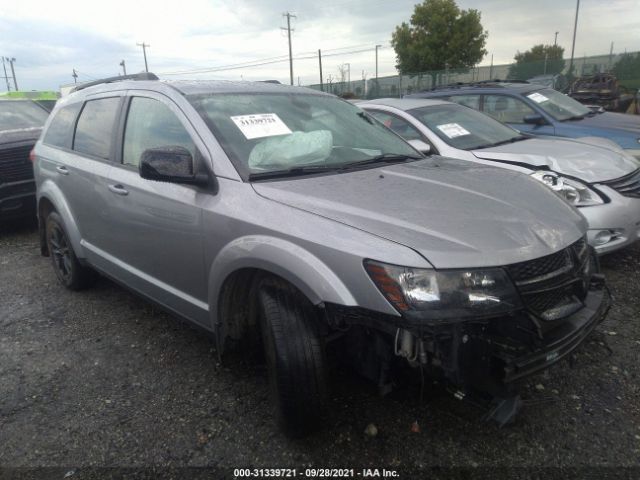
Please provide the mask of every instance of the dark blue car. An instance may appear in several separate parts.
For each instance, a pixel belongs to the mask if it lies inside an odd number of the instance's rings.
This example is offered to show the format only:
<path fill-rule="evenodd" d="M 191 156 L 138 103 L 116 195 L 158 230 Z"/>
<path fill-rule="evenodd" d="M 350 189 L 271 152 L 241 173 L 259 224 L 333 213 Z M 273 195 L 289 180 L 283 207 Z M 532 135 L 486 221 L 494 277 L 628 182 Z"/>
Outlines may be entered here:
<path fill-rule="evenodd" d="M 440 87 L 434 90 L 408 95 L 404 98 L 437 98 L 451 101 L 477 109 L 492 117 L 521 131 L 537 135 L 546 135 L 579 138 L 595 136 L 609 139 L 617 143 L 631 155 L 640 160 L 640 116 L 608 112 L 595 112 L 566 95 L 555 90 L 531 83 L 481 82 L 480 83 Z"/>

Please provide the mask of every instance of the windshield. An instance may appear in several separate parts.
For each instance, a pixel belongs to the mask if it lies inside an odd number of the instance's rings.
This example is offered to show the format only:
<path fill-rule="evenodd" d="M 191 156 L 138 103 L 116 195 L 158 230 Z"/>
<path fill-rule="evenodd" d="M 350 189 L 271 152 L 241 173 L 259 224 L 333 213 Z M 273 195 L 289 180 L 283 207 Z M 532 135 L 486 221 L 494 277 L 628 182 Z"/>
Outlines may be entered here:
<path fill-rule="evenodd" d="M 538 104 L 540 108 L 557 120 L 562 121 L 570 119 L 582 118 L 590 113 L 590 110 L 585 106 L 570 97 L 552 89 L 543 89 L 526 95 L 529 99 Z"/>
<path fill-rule="evenodd" d="M 187 97 L 206 122 L 242 175 L 250 175 L 287 170 L 338 168 L 380 158 L 386 161 L 400 161 L 420 156 L 413 148 L 355 106 L 338 98 L 322 95 L 291 93 L 193 95 Z"/>
<path fill-rule="evenodd" d="M 464 150 L 472 150 L 515 141 L 525 137 L 517 131 L 471 108 L 454 104 L 445 104 L 408 110 L 408 112 L 426 126 L 441 139 L 452 147 Z"/>
<path fill-rule="evenodd" d="M 42 127 L 48 116 L 47 112 L 43 109 L 30 101 L 14 101 L 8 100 L 6 101 L 0 101 L 0 130 L 10 130 L 34 127 Z"/>

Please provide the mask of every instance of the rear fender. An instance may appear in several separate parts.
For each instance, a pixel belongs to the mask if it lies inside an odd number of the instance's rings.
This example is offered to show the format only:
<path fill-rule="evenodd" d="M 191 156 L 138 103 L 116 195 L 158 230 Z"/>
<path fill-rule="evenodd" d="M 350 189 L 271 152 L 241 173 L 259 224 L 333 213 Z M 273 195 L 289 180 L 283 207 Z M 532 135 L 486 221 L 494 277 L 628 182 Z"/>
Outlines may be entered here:
<path fill-rule="evenodd" d="M 85 257 L 81 244 L 81 235 L 77 227 L 77 224 L 64 195 L 58 186 L 53 181 L 46 179 L 39 185 L 37 194 L 38 206 L 38 214 L 39 216 L 41 201 L 45 199 L 52 203 L 56 211 L 62 218 L 66 232 L 73 248 L 76 257 L 81 258 Z M 39 219 L 43 226 L 45 219 Z"/>

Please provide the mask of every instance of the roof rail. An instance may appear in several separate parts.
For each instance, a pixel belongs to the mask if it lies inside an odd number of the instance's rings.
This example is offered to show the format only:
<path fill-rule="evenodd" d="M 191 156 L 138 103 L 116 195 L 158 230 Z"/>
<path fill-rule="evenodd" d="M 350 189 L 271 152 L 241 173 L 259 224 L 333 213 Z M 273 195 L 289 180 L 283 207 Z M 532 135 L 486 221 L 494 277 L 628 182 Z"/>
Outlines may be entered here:
<path fill-rule="evenodd" d="M 159 80 L 159 78 L 154 74 L 150 72 L 140 72 L 140 73 L 121 76 L 110 77 L 93 81 L 79 85 L 70 90 L 74 92 L 93 86 L 107 83 L 111 83 L 119 81 L 130 80 Z"/>
<path fill-rule="evenodd" d="M 457 82 L 444 85 L 435 86 L 429 89 L 423 90 L 424 92 L 445 89 L 458 88 L 480 86 L 496 85 L 497 86 L 503 83 L 518 83 L 527 84 L 530 82 L 524 80 L 492 79 L 490 80 L 486 80 L 471 82 Z"/>

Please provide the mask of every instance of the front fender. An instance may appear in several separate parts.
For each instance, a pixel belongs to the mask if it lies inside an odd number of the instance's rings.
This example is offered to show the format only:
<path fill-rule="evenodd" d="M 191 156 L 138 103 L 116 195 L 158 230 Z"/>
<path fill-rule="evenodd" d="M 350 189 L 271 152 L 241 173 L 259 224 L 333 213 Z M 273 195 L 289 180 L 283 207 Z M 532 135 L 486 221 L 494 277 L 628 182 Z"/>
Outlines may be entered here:
<path fill-rule="evenodd" d="M 218 315 L 220 293 L 225 281 L 233 272 L 245 268 L 253 268 L 270 272 L 283 278 L 300 290 L 314 305 L 327 302 L 353 306 L 357 304 L 352 294 L 336 274 L 322 261 L 314 255 L 297 245 L 285 240 L 268 236 L 257 235 L 238 238 L 222 249 L 212 263 L 209 273 L 209 301 L 212 326 L 216 328 L 219 320 Z"/>
<path fill-rule="evenodd" d="M 85 257 L 83 249 L 81 245 L 81 235 L 74 217 L 71 211 L 64 195 L 58 186 L 52 181 L 46 178 L 38 187 L 37 195 L 38 207 L 38 214 L 39 216 L 41 200 L 46 199 L 52 203 L 58 214 L 62 217 L 66 231 L 74 251 L 76 257 L 81 258 Z"/>

